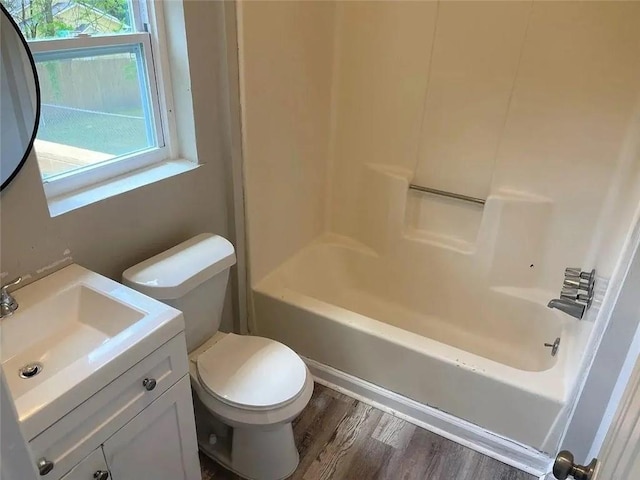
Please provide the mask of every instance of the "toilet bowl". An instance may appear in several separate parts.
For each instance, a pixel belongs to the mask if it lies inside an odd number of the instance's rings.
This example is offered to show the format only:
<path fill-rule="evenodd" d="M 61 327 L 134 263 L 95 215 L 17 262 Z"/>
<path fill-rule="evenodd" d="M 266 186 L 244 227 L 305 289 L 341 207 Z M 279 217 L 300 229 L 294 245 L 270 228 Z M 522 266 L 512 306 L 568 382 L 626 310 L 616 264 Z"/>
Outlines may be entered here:
<path fill-rule="evenodd" d="M 313 379 L 301 358 L 287 346 L 267 338 L 218 332 L 230 267 L 236 262 L 233 246 L 224 238 L 210 234 L 202 234 L 126 270 L 123 274 L 123 284 L 175 307 L 183 312 L 196 419 L 198 441 L 201 451 L 242 477 L 254 480 L 280 480 L 292 474 L 299 462 L 291 423 L 307 405 L 313 392 Z"/>

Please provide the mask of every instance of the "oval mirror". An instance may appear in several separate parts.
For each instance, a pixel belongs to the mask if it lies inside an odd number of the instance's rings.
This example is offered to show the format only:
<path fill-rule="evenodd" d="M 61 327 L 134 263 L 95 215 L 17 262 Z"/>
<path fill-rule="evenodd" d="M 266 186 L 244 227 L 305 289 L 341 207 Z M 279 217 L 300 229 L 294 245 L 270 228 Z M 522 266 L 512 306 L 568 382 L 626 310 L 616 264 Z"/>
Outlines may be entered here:
<path fill-rule="evenodd" d="M 4 189 L 15 177 L 25 162 L 32 148 L 38 126 L 40 113 L 40 90 L 34 61 L 25 39 L 14 21 L 4 6 L 0 5 L 2 11 L 0 17 L 1 82 L 0 105 L 0 190 Z"/>

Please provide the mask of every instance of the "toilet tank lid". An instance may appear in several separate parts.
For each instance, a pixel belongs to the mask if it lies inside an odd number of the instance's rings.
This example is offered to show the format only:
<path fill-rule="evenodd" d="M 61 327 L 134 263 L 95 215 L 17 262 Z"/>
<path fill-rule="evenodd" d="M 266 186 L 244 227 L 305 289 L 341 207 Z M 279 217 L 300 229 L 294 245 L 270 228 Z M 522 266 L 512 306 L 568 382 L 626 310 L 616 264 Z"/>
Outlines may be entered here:
<path fill-rule="evenodd" d="M 234 265 L 236 261 L 235 253 L 233 245 L 223 237 L 209 233 L 203 233 L 177 245 L 130 268 L 123 273 L 123 283 L 153 298 L 161 300 L 177 299 L 211 278 Z"/>

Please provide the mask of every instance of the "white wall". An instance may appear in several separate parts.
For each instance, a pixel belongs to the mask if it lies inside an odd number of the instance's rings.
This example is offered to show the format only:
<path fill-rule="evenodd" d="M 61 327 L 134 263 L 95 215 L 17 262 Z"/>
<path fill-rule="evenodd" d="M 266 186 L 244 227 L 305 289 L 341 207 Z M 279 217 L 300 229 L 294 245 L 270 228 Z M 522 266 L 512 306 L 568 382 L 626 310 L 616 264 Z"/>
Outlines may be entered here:
<path fill-rule="evenodd" d="M 561 282 L 563 267 L 571 265 L 589 267 L 593 265 L 589 252 L 594 236 L 597 222 L 616 169 L 627 130 L 633 116 L 640 83 L 640 2 L 534 2 L 504 135 L 498 152 L 496 169 L 492 189 L 509 188 L 526 191 L 547 197 L 554 201 L 554 209 L 549 223 L 542 281 L 545 286 Z"/>
<path fill-rule="evenodd" d="M 272 269 L 323 231 L 329 137 L 335 6 L 333 2 L 246 1 L 238 4 L 238 25 L 243 125 L 243 152 L 246 189 L 250 263 L 252 282 L 256 282 Z"/>
<path fill-rule="evenodd" d="M 438 4 L 434 2 L 337 2 L 337 34 L 334 91 L 336 118 L 333 127 L 332 169 L 329 183 L 331 187 L 330 207 L 328 227 L 335 232 L 352 236 L 357 234 L 359 215 L 368 206 L 359 204 L 362 170 L 364 163 L 386 164 L 408 169 L 414 168 L 418 151 L 423 108 Z"/>
<path fill-rule="evenodd" d="M 415 168 L 414 183 L 485 199 L 490 191 L 496 155 L 509 109 L 512 91 L 520 63 L 521 53 L 527 32 L 532 4 L 528 2 L 444 2 L 439 5 L 429 77 L 423 84 L 427 89 L 423 115 L 419 154 Z"/>

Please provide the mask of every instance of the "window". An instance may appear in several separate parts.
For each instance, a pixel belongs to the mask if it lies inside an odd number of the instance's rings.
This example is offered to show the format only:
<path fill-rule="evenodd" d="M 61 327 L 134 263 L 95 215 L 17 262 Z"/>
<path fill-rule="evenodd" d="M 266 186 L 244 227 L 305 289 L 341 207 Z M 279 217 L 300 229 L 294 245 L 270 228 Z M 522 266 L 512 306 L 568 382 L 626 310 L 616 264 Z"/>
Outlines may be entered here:
<path fill-rule="evenodd" d="M 11 14 L 28 41 L 35 60 L 41 87 L 41 118 L 34 147 L 47 195 L 56 195 L 133 170 L 168 157 L 162 121 L 147 9 L 144 0 L 0 0 Z"/>

